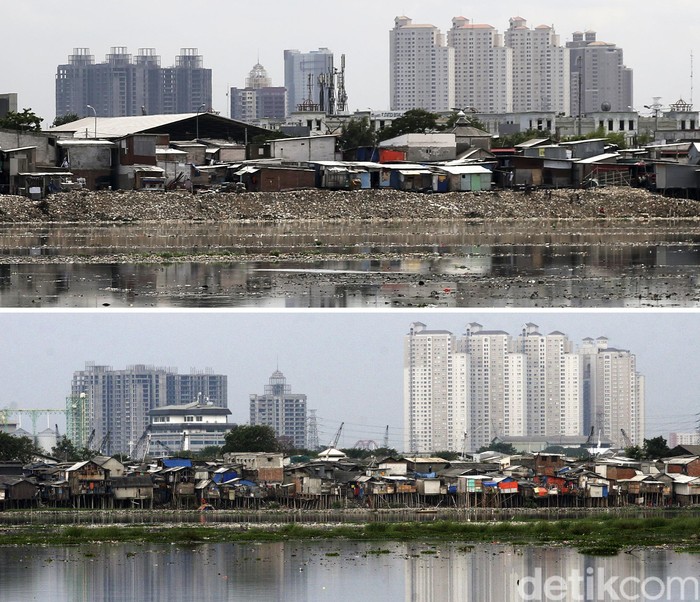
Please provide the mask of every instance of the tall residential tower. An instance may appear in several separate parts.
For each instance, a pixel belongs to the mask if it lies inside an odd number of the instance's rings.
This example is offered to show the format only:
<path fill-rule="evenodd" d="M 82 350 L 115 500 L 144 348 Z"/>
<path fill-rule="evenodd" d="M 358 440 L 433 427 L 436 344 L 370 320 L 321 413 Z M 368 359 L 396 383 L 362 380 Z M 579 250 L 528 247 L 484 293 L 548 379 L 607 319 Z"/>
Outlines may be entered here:
<path fill-rule="evenodd" d="M 264 425 L 272 427 L 280 438 L 285 437 L 295 449 L 305 449 L 307 445 L 307 398 L 306 394 L 293 393 L 284 376 L 280 371 L 276 370 L 271 376 L 262 395 L 250 394 L 250 425 Z"/>
<path fill-rule="evenodd" d="M 428 453 L 448 449 L 453 451 L 474 450 L 487 445 L 495 438 L 530 437 L 556 442 L 562 437 L 585 436 L 592 425 L 605 438 L 621 446 L 623 442 L 622 429 L 635 445 L 642 441 L 644 434 L 644 377 L 636 371 L 636 358 L 629 351 L 609 348 L 604 337 L 597 340 L 585 339 L 577 352 L 568 336 L 558 331 L 543 335 L 536 324 L 526 324 L 517 338 L 502 330 L 487 330 L 477 323 L 468 324 L 462 337 L 445 330 L 429 330 L 423 323 L 412 324 L 404 340 L 404 398 L 405 450 L 414 453 Z"/>
<path fill-rule="evenodd" d="M 409 17 L 401 16 L 395 18 L 395 26 L 390 32 L 390 108 L 394 111 L 404 111 L 417 108 L 421 108 L 431 112 L 450 111 L 455 105 L 455 50 L 447 46 L 445 36 L 434 25 L 414 24 Z"/>

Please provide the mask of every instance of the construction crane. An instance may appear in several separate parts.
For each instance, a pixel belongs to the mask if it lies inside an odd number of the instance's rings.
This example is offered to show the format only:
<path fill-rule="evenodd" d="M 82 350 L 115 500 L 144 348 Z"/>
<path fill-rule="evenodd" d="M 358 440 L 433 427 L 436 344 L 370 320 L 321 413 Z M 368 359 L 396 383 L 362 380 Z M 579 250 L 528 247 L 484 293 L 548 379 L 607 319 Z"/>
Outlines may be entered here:
<path fill-rule="evenodd" d="M 97 449 L 98 453 L 101 454 L 107 449 L 110 442 L 111 436 L 111 431 L 107 431 L 106 435 L 104 436 Z"/>
<path fill-rule="evenodd" d="M 342 431 L 345 422 L 341 422 L 340 426 L 333 439 L 329 445 L 329 448 L 336 448 L 338 444 Z"/>
<path fill-rule="evenodd" d="M 624 429 L 621 429 L 621 433 L 623 438 L 625 448 L 632 447 L 633 445 L 630 439 L 626 433 Z"/>
<path fill-rule="evenodd" d="M 89 450 L 90 449 L 95 437 L 95 429 L 93 428 L 89 436 L 86 444 L 86 448 Z"/>
<path fill-rule="evenodd" d="M 171 456 L 177 456 L 177 452 L 175 451 L 169 446 L 165 443 L 159 440 L 156 440 L 155 443 L 159 445 Z"/>
<path fill-rule="evenodd" d="M 140 459 L 143 463 L 144 462 L 149 450 L 150 444 L 150 427 L 148 425 L 132 449 L 130 453 L 131 458 L 136 460 Z"/>
<path fill-rule="evenodd" d="M 583 447 L 587 448 L 591 447 L 592 443 L 593 435 L 594 435 L 595 427 L 591 426 L 590 432 L 585 443 Z"/>

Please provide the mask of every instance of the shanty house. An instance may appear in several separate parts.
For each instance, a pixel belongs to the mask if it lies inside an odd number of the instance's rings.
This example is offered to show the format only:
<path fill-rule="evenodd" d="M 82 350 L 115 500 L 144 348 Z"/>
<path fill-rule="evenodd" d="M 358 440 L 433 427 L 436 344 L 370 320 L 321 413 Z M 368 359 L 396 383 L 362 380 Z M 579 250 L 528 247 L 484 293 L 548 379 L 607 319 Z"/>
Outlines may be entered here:
<path fill-rule="evenodd" d="M 380 187 L 406 191 L 420 192 L 431 191 L 433 186 L 433 174 L 431 170 L 422 165 L 406 163 L 395 163 L 393 164 L 383 164 L 382 170 L 380 176 Z"/>
<path fill-rule="evenodd" d="M 36 503 L 39 496 L 39 490 L 37 484 L 24 477 L 12 475 L 6 476 L 0 475 L 0 509 L 28 507 Z"/>
<path fill-rule="evenodd" d="M 405 160 L 411 162 L 426 162 L 449 161 L 456 159 L 456 139 L 454 133 L 410 133 L 379 142 L 380 149 L 391 149 L 405 154 Z"/>
<path fill-rule="evenodd" d="M 256 164 L 250 164 L 242 167 L 233 174 L 238 177 L 240 182 L 244 183 L 247 191 L 252 192 L 278 192 L 288 190 L 315 188 L 316 175 L 314 170 L 283 166 Z"/>
<path fill-rule="evenodd" d="M 433 168 L 439 172 L 433 176 L 433 190 L 437 191 L 441 191 L 440 180 L 441 174 L 446 174 L 446 182 L 445 191 L 486 191 L 491 189 L 492 179 L 492 171 L 480 165 L 438 165 Z"/>
<path fill-rule="evenodd" d="M 114 501 L 118 503 L 122 502 L 126 502 L 130 505 L 138 505 L 142 507 L 146 506 L 147 504 L 152 506 L 154 494 L 154 484 L 150 476 L 146 475 L 137 475 L 133 476 L 110 477 L 111 490 Z"/>
<path fill-rule="evenodd" d="M 58 159 L 63 169 L 70 171 L 77 180 L 83 182 L 85 188 L 91 190 L 106 189 L 115 185 L 114 178 L 114 166 L 117 159 L 117 148 L 114 142 L 105 140 L 85 139 L 58 139 L 57 144 L 59 155 Z"/>
<path fill-rule="evenodd" d="M 71 495 L 75 497 L 80 496 L 93 496 L 106 495 L 108 490 L 107 485 L 108 470 L 91 460 L 76 463 L 66 469 L 65 476 L 70 488 Z"/>
<path fill-rule="evenodd" d="M 270 141 L 270 153 L 272 158 L 281 159 L 285 161 L 298 162 L 329 161 L 336 160 L 336 135 L 321 135 L 319 136 L 314 136 L 295 138 L 284 138 Z"/>

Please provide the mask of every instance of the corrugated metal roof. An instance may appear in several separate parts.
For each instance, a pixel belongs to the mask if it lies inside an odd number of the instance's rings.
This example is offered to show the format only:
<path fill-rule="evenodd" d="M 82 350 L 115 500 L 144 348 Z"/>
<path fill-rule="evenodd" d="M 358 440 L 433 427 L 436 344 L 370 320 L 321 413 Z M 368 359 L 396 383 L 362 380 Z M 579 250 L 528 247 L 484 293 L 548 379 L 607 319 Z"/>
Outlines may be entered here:
<path fill-rule="evenodd" d="M 51 176 L 55 176 L 66 177 L 73 176 L 73 172 L 24 172 L 17 175 L 24 176 L 44 177 Z"/>
<path fill-rule="evenodd" d="M 182 114 L 134 116 L 128 117 L 97 117 L 97 137 L 119 137 L 192 118 L 197 117 L 197 113 L 186 113 Z M 90 116 L 59 126 L 50 129 L 50 133 L 63 133 L 67 134 L 74 133 L 75 137 L 82 137 L 86 130 L 91 138 L 95 133 L 95 118 Z"/>
<path fill-rule="evenodd" d="M 492 173 L 491 171 L 484 167 L 479 165 L 465 165 L 459 166 L 453 165 L 455 166 L 434 166 L 438 169 L 449 173 L 455 175 L 477 174 Z"/>
<path fill-rule="evenodd" d="M 583 159 L 577 160 L 576 163 L 581 164 L 590 164 L 594 163 L 607 161 L 611 159 L 619 157 L 619 153 L 606 153 L 594 156 Z"/>
<path fill-rule="evenodd" d="M 431 174 L 430 170 L 426 169 L 409 169 L 411 170 L 401 169 L 403 170 L 399 170 L 399 173 L 403 175 L 407 175 L 411 176 L 416 175 L 420 175 Z"/>
<path fill-rule="evenodd" d="M 103 146 L 112 147 L 116 146 L 115 143 L 105 140 L 95 139 L 57 139 L 57 145 L 64 147 L 92 146 Z"/>

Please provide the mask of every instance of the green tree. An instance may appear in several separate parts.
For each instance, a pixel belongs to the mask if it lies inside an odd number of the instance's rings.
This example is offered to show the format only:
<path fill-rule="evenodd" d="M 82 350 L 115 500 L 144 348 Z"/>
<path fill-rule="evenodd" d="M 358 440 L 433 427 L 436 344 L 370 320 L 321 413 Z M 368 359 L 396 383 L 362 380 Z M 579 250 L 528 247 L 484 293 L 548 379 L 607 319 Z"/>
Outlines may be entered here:
<path fill-rule="evenodd" d="M 512 444 L 499 441 L 495 438 L 488 446 L 484 446 L 478 449 L 476 453 L 481 453 L 487 451 L 492 451 L 508 455 L 513 455 L 518 453 Z"/>
<path fill-rule="evenodd" d="M 97 451 L 88 449 L 87 447 L 77 448 L 72 441 L 65 435 L 63 435 L 52 448 L 51 453 L 55 458 L 65 462 L 76 462 L 90 459 L 98 455 Z"/>
<path fill-rule="evenodd" d="M 286 138 L 290 137 L 285 134 L 277 130 L 271 130 L 261 133 L 254 136 L 250 141 L 253 144 L 263 144 L 269 140 L 273 140 Z"/>
<path fill-rule="evenodd" d="M 222 449 L 222 453 L 237 452 L 276 452 L 278 449 L 277 437 L 273 428 L 268 426 L 260 425 L 236 425 L 225 435 L 225 444 Z"/>
<path fill-rule="evenodd" d="M 76 121 L 81 118 L 75 113 L 67 113 L 61 116 L 56 116 L 52 124 L 54 128 L 55 127 Z"/>
<path fill-rule="evenodd" d="M 602 126 L 594 131 L 584 135 L 567 137 L 562 140 L 565 141 L 572 141 L 603 138 L 608 140 L 610 144 L 616 145 L 620 149 L 626 148 L 626 143 L 625 134 L 618 132 L 612 132 L 606 133 Z"/>
<path fill-rule="evenodd" d="M 372 128 L 367 117 L 360 119 L 352 119 L 342 125 L 339 141 L 340 148 L 344 150 L 361 147 L 370 147 L 376 145 L 376 133 Z"/>
<path fill-rule="evenodd" d="M 406 134 L 413 133 L 422 133 L 438 129 L 437 123 L 438 115 L 422 109 L 413 109 L 405 112 L 401 117 L 394 120 L 391 126 L 378 132 L 377 137 L 379 141 L 385 140 Z"/>
<path fill-rule="evenodd" d="M 25 108 L 21 113 L 9 111 L 4 118 L 0 118 L 0 128 L 31 131 L 41 131 L 41 123 L 44 119 L 39 117 L 30 109 Z"/>
<path fill-rule="evenodd" d="M 8 462 L 13 461 L 24 463 L 30 462 L 35 456 L 44 453 L 29 437 L 18 437 L 0 432 L 0 461 Z"/>
<path fill-rule="evenodd" d="M 213 445 L 211 446 L 207 446 L 198 451 L 193 454 L 193 459 L 205 461 L 212 461 L 217 459 L 221 457 L 222 448 L 218 446 Z"/>
<path fill-rule="evenodd" d="M 629 447 L 625 448 L 624 452 L 625 456 L 631 459 L 638 460 L 643 459 L 644 451 L 639 445 L 634 445 Z"/>
<path fill-rule="evenodd" d="M 356 459 L 364 459 L 372 457 L 377 458 L 383 458 L 389 456 L 397 456 L 398 454 L 397 449 L 380 447 L 371 450 L 367 449 L 356 448 L 344 448 L 340 450 L 349 458 Z"/>
<path fill-rule="evenodd" d="M 666 439 L 662 436 L 658 436 L 651 439 L 644 439 L 643 446 L 643 454 L 646 459 L 657 459 L 665 457 L 670 452 Z"/>
<path fill-rule="evenodd" d="M 457 460 L 462 456 L 457 452 L 446 450 L 441 451 L 437 451 L 430 455 L 437 458 L 441 458 L 447 461 L 453 461 Z"/>
<path fill-rule="evenodd" d="M 513 134 L 500 136 L 493 139 L 492 147 L 499 148 L 511 148 L 517 145 L 532 139 L 540 138 L 549 138 L 549 133 L 538 130 L 530 129 L 523 132 L 518 132 Z"/>

